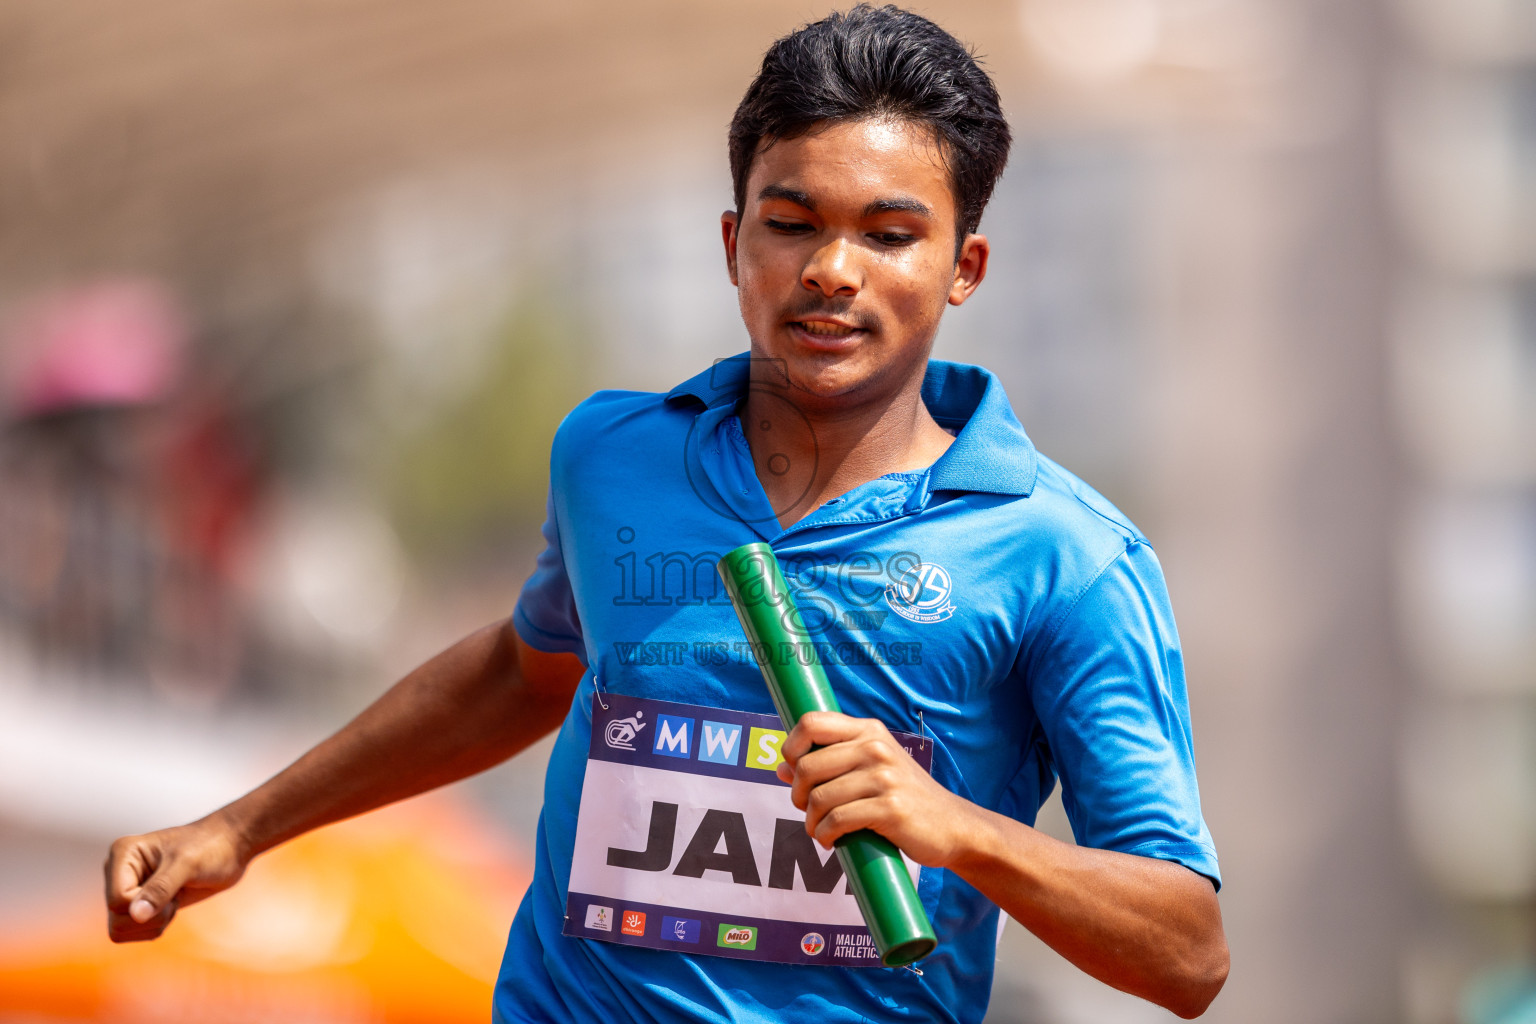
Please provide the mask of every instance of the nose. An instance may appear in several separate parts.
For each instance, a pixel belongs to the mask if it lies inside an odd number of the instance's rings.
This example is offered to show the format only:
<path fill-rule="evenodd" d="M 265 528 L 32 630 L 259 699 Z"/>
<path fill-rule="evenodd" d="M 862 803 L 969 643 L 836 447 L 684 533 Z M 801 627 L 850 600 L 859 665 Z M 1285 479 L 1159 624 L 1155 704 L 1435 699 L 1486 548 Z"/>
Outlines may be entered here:
<path fill-rule="evenodd" d="M 844 239 L 838 238 L 817 250 L 802 269 L 802 286 L 808 289 L 819 291 L 829 297 L 838 295 L 849 296 L 856 295 L 862 287 L 862 272 L 850 247 Z"/>

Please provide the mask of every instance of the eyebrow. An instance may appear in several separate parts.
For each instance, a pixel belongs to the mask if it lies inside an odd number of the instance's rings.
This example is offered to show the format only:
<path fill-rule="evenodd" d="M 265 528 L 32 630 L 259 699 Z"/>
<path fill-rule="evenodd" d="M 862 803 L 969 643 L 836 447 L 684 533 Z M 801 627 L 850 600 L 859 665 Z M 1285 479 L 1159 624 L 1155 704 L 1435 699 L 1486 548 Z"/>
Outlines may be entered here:
<path fill-rule="evenodd" d="M 895 197 L 871 201 L 863 210 L 863 216 L 867 218 L 883 213 L 903 212 L 916 214 L 930 219 L 932 215 L 932 210 L 928 205 L 912 197 Z"/>
<path fill-rule="evenodd" d="M 900 196 L 874 200 L 863 207 L 862 216 L 868 218 L 884 213 L 911 213 L 931 219 L 933 211 L 928 205 L 913 197 Z M 779 199 L 794 203 L 814 212 L 817 208 L 814 200 L 807 192 L 778 184 L 768 184 L 759 193 L 759 200 Z"/>
<path fill-rule="evenodd" d="M 769 184 L 763 188 L 759 194 L 759 200 L 779 199 L 791 202 L 815 212 L 816 206 L 809 193 L 778 184 Z"/>

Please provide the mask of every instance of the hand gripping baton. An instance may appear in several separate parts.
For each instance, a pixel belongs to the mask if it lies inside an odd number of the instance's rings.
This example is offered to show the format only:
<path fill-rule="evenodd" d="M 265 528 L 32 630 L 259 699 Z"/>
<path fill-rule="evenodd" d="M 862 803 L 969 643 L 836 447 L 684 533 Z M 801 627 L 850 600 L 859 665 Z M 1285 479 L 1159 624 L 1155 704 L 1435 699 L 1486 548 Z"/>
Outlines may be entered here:
<path fill-rule="evenodd" d="M 812 647 L 810 657 L 774 657 L 775 652 L 795 649 L 779 645 L 804 642 L 803 623 L 770 545 L 759 541 L 730 551 L 717 566 L 785 729 L 792 729 L 805 712 L 841 710 Z M 938 943 L 901 855 L 890 841 L 870 830 L 859 830 L 834 841 L 835 850 L 885 966 L 904 966 L 929 954 Z"/>

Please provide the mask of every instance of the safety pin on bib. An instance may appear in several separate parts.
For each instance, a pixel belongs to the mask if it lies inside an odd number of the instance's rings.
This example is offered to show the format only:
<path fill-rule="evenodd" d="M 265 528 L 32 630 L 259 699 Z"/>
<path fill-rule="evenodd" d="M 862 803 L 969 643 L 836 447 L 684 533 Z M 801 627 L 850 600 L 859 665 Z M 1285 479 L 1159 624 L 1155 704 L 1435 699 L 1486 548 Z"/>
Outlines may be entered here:
<path fill-rule="evenodd" d="M 600 705 L 604 711 L 609 711 L 609 706 L 602 700 L 602 685 L 598 675 L 594 673 L 593 677 L 594 691 L 594 695 Z"/>

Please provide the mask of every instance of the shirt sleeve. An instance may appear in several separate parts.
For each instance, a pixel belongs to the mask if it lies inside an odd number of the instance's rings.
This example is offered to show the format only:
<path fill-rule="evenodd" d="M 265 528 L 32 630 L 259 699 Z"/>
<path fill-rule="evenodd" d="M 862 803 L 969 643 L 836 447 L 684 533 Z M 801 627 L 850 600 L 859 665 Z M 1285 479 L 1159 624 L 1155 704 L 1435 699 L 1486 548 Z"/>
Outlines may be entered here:
<path fill-rule="evenodd" d="M 537 560 L 534 573 L 524 585 L 514 610 L 513 623 L 520 637 L 530 646 L 545 652 L 576 654 L 585 664 L 586 654 L 580 621 L 561 546 L 558 518 L 552 492 L 547 504 L 546 518 L 541 530 L 546 545 Z"/>
<path fill-rule="evenodd" d="M 1200 809 L 1181 651 L 1160 565 L 1148 544 L 1136 540 L 1103 568 L 1059 619 L 1028 671 L 1029 689 L 1053 763 L 1061 778 L 1063 806 L 1080 845 L 1176 861 L 1221 884 L 1215 848 Z"/>

